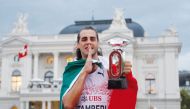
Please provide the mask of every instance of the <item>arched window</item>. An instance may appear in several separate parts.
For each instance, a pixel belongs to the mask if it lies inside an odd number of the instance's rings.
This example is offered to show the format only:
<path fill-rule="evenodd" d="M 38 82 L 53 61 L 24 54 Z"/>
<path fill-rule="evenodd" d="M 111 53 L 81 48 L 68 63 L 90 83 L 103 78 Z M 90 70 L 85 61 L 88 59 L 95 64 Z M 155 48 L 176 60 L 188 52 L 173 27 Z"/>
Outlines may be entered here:
<path fill-rule="evenodd" d="M 12 91 L 16 92 L 20 91 L 21 83 L 21 72 L 18 70 L 14 70 L 12 73 L 12 80 L 11 78 L 12 84 Z"/>
<path fill-rule="evenodd" d="M 53 72 L 51 71 L 47 71 L 44 76 L 44 80 L 49 82 L 52 83 L 53 83 Z"/>
<path fill-rule="evenodd" d="M 71 56 L 67 56 L 65 58 L 67 63 L 68 62 L 72 62 L 73 61 L 73 57 Z"/>
<path fill-rule="evenodd" d="M 54 60 L 53 56 L 48 56 L 47 59 L 46 63 L 49 64 L 53 64 Z"/>
<path fill-rule="evenodd" d="M 12 106 L 11 109 L 19 109 L 15 106 Z"/>

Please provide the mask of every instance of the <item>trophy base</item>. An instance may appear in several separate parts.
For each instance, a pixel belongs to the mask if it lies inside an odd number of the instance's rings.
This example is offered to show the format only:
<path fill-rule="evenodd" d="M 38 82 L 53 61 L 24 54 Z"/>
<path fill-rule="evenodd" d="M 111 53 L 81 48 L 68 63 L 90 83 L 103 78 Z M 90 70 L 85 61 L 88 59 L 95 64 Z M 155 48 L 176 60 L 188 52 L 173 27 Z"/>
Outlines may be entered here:
<path fill-rule="evenodd" d="M 117 78 L 109 79 L 108 82 L 108 89 L 126 89 L 127 87 L 127 82 L 125 77 L 119 77 L 121 78 Z"/>

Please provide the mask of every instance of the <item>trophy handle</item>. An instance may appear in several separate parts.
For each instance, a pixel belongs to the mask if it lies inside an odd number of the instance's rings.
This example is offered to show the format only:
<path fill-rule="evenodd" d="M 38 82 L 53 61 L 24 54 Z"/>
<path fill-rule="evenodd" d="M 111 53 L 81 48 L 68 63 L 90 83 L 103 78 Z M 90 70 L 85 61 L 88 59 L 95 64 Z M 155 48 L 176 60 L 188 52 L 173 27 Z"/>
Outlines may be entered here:
<path fill-rule="evenodd" d="M 122 74 L 122 58 L 121 53 L 117 50 L 113 50 L 115 51 L 112 51 L 109 57 L 109 70 L 110 68 L 109 74 L 110 78 L 119 78 Z M 113 63 L 113 57 L 116 56 L 117 56 L 118 60 L 118 62 L 117 63 Z M 116 70 L 115 71 L 114 73 L 114 68 L 113 68 L 114 66 Z"/>

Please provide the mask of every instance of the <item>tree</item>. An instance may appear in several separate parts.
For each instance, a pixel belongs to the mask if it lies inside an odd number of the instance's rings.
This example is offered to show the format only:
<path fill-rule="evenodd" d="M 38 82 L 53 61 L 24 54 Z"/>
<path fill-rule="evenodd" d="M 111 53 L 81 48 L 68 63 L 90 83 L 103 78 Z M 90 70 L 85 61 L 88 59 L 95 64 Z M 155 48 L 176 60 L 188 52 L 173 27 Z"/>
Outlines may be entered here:
<path fill-rule="evenodd" d="M 181 102 L 181 109 L 190 109 L 190 96 L 187 91 L 188 90 L 183 89 L 180 91 L 181 99 L 182 99 Z"/>

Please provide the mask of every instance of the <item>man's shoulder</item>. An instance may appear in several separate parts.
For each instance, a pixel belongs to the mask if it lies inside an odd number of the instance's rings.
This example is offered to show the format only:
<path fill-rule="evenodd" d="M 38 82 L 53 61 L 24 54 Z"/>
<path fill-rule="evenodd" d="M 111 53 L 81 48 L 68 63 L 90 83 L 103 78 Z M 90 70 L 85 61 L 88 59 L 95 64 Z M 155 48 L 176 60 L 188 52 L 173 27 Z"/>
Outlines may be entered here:
<path fill-rule="evenodd" d="M 109 67 L 109 62 L 107 58 L 102 56 L 98 56 L 99 60 L 102 64 L 104 67 L 104 68 L 108 69 Z"/>

